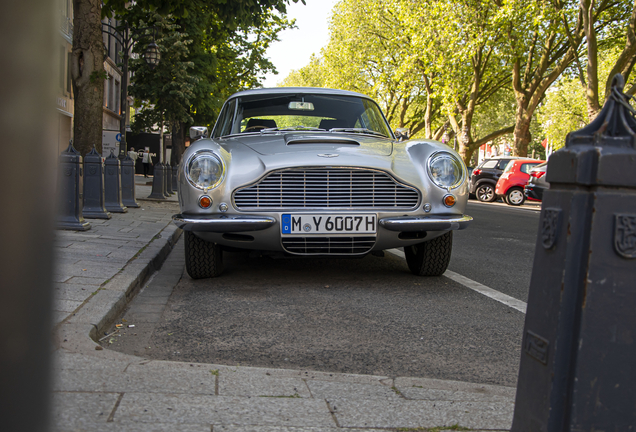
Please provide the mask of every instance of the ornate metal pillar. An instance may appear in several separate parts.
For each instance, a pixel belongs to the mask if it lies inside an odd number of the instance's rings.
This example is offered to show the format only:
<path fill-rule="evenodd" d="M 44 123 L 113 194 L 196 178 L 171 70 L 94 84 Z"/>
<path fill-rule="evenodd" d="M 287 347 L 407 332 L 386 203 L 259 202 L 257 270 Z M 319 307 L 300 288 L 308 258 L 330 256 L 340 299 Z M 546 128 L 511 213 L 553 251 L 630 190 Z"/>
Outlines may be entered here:
<path fill-rule="evenodd" d="M 548 163 L 547 178 L 551 185 L 544 197 L 528 303 L 512 432 L 563 431 L 629 431 L 636 425 L 636 317 L 636 120 L 628 96 L 623 93 L 624 80 L 620 74 L 613 79 L 611 95 L 598 117 L 586 127 L 567 136 L 565 148 L 552 155 Z"/>
<path fill-rule="evenodd" d="M 62 229 L 84 231 L 91 228 L 90 222 L 85 221 L 83 214 L 83 179 L 82 158 L 80 154 L 73 146 L 71 141 L 68 148 L 59 156 L 59 169 L 58 192 L 59 196 L 57 216 L 57 228 Z"/>

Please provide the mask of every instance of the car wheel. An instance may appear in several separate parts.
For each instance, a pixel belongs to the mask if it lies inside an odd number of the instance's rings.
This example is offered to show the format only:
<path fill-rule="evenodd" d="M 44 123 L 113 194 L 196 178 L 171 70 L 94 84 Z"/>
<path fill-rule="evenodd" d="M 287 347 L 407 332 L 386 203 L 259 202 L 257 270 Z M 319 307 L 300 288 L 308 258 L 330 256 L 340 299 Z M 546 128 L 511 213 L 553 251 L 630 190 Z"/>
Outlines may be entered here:
<path fill-rule="evenodd" d="M 517 206 L 522 205 L 525 201 L 525 196 L 522 188 L 517 187 L 513 187 L 508 190 L 505 196 L 506 198 L 506 203 L 510 205 Z"/>
<path fill-rule="evenodd" d="M 406 260 L 409 268 L 412 273 L 419 276 L 441 276 L 446 270 L 450 261 L 452 249 L 452 230 L 445 234 L 429 241 L 410 246 L 404 248 Z"/>
<path fill-rule="evenodd" d="M 198 279 L 216 277 L 220 275 L 223 271 L 222 254 L 222 249 L 218 244 L 206 241 L 198 237 L 193 233 L 189 231 L 184 231 L 185 237 L 184 241 L 185 247 L 185 257 L 186 269 L 191 278 Z"/>
<path fill-rule="evenodd" d="M 478 186 L 475 193 L 478 200 L 482 202 L 491 202 L 495 201 L 496 197 L 495 190 L 493 186 L 489 183 L 485 183 Z"/>

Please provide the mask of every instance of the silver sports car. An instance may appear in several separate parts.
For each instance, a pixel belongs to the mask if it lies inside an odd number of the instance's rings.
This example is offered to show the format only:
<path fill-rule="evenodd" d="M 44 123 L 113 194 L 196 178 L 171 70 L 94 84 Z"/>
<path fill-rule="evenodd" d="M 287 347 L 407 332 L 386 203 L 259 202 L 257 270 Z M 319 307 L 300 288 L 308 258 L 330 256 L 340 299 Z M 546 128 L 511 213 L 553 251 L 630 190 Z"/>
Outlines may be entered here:
<path fill-rule="evenodd" d="M 172 218 L 185 232 L 186 269 L 192 278 L 216 277 L 222 273 L 222 250 L 254 250 L 266 253 L 313 257 L 322 256 L 359 257 L 393 248 L 404 248 L 409 269 L 416 275 L 437 276 L 443 274 L 450 260 L 452 247 L 452 231 L 465 228 L 473 218 L 464 214 L 468 196 L 466 168 L 454 150 L 438 142 L 429 140 L 403 140 L 406 130 L 397 130 L 398 140 L 377 104 L 367 96 L 352 92 L 318 88 L 275 88 L 238 92 L 226 101 L 209 139 L 206 128 L 193 127 L 190 132 L 194 140 L 185 152 L 178 170 L 178 194 L 181 213 Z"/>

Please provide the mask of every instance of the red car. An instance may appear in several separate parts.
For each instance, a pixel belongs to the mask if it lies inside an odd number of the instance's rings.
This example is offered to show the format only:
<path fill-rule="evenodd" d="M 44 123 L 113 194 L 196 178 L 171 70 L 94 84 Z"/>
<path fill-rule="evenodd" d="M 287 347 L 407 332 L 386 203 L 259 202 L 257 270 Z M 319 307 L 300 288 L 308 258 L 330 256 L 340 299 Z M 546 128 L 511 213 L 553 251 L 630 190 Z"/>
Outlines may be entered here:
<path fill-rule="evenodd" d="M 530 177 L 530 169 L 546 161 L 531 159 L 516 159 L 510 161 L 496 184 L 495 192 L 498 197 L 502 197 L 505 202 L 510 205 L 519 206 L 523 204 L 526 198 L 524 191 L 524 187 L 527 183 Z"/>

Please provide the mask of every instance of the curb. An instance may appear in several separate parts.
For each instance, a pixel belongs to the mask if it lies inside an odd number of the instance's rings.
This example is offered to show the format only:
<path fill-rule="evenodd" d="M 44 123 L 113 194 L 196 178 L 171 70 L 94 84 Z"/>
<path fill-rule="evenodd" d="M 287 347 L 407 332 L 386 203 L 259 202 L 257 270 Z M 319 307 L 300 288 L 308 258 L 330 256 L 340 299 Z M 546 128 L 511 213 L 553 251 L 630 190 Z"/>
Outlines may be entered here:
<path fill-rule="evenodd" d="M 97 291 L 81 308 L 74 316 L 67 321 L 70 324 L 89 324 L 91 328 L 88 335 L 95 343 L 102 332 L 110 326 L 123 311 L 152 274 L 161 267 L 181 235 L 182 230 L 170 222 L 154 239 L 143 248 L 139 254 L 128 262 L 121 272 L 101 286 Z"/>

